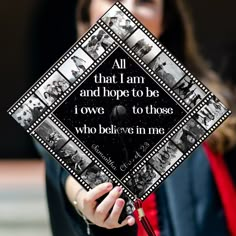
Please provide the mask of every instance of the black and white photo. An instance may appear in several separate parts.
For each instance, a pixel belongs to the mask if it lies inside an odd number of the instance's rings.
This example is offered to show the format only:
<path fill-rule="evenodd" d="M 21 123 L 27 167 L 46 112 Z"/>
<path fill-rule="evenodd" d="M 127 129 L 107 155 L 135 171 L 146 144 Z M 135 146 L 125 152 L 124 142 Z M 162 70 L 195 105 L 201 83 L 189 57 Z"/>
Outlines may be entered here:
<path fill-rule="evenodd" d="M 90 158 L 73 142 L 71 141 L 69 141 L 63 148 L 62 147 L 58 153 L 58 154 L 65 162 L 65 163 L 69 165 L 69 167 L 73 169 L 77 174 L 79 174 L 92 162 Z"/>
<path fill-rule="evenodd" d="M 178 94 L 190 107 L 194 107 L 206 96 L 205 92 L 194 82 L 195 81 L 188 76 L 186 76 L 174 86 L 173 89 L 177 95 Z"/>
<path fill-rule="evenodd" d="M 160 176 L 149 164 L 145 164 L 139 171 L 134 174 L 131 175 L 131 177 L 126 184 L 134 194 L 140 197 L 160 178 Z"/>
<path fill-rule="evenodd" d="M 32 95 L 14 112 L 13 117 L 20 125 L 26 129 L 30 127 L 41 115 L 46 109 L 46 108 L 45 104 L 38 99 L 35 95 Z"/>
<path fill-rule="evenodd" d="M 155 56 L 160 53 L 161 49 L 145 34 L 142 30 L 139 29 L 133 33 L 126 41 L 126 42 L 129 46 L 136 54 L 138 56 L 146 63 L 148 64 L 151 60 L 152 61 Z"/>
<path fill-rule="evenodd" d="M 193 119 L 190 119 L 174 136 L 172 139 L 172 140 L 179 148 L 181 150 L 184 152 L 187 152 L 203 135 L 206 132 L 202 126 L 197 122 Z"/>
<path fill-rule="evenodd" d="M 102 183 L 107 182 L 111 182 L 111 181 L 107 175 L 95 164 L 91 164 L 81 175 L 81 178 L 92 188 L 93 188 Z"/>
<path fill-rule="evenodd" d="M 124 14 L 117 6 L 113 6 L 107 14 L 105 14 L 102 18 L 102 19 L 107 26 L 116 34 L 123 40 L 129 36 L 134 30 L 136 27 L 136 25 Z"/>
<path fill-rule="evenodd" d="M 184 72 L 179 68 L 175 62 L 168 57 L 163 51 L 162 53 L 155 58 L 149 65 L 149 66 L 159 77 L 161 79 L 170 87 L 172 88 L 184 75 Z"/>
<path fill-rule="evenodd" d="M 107 48 L 109 48 L 114 41 L 103 29 L 100 28 L 96 30 L 89 39 L 85 41 L 83 45 L 82 45 L 84 49 L 92 58 L 96 60 L 99 56 L 103 54 Z"/>
<path fill-rule="evenodd" d="M 207 105 L 204 106 L 197 114 L 196 118 L 202 125 L 205 129 L 208 129 L 212 127 L 218 120 L 221 117 L 227 112 L 227 108 L 215 97 L 214 97 L 208 101 Z"/>
<path fill-rule="evenodd" d="M 122 193 L 121 198 L 123 198 L 125 201 L 125 206 L 124 206 L 126 214 L 128 215 L 132 215 L 135 209 L 134 205 L 132 201 L 126 194 Z"/>
<path fill-rule="evenodd" d="M 38 89 L 36 92 L 36 95 L 44 102 L 49 106 L 53 104 L 63 93 L 63 92 L 67 90 L 69 86 L 70 86 L 68 81 L 61 75 L 58 72 L 54 72 Z"/>
<path fill-rule="evenodd" d="M 170 141 L 162 147 L 159 152 L 152 157 L 149 161 L 149 162 L 161 175 L 165 173 L 183 154 L 177 147 L 173 142 Z"/>
<path fill-rule="evenodd" d="M 43 139 L 45 142 L 52 150 L 57 151 L 68 141 L 68 137 L 67 136 L 51 119 L 47 118 L 36 130 L 35 132 L 37 133 L 39 137 Z"/>
<path fill-rule="evenodd" d="M 62 65 L 59 69 L 60 72 L 72 83 L 76 81 L 84 72 L 93 62 L 92 58 L 89 57 L 83 50 L 84 49 L 79 48 L 76 52 L 71 55 Z"/>

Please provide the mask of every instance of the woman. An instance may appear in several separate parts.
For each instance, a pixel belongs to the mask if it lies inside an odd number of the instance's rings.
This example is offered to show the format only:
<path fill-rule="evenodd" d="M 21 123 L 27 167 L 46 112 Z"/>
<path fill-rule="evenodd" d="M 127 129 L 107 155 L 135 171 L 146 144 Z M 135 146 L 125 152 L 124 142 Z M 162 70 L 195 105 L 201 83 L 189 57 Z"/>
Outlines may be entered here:
<path fill-rule="evenodd" d="M 151 220 L 154 227 L 158 225 L 157 234 L 170 236 L 183 236 L 206 235 L 227 236 L 233 231 L 231 221 L 225 215 L 218 189 L 216 185 L 206 153 L 209 155 L 213 152 L 224 153 L 235 145 L 235 124 L 235 117 L 231 117 L 208 141 L 212 149 L 202 147 L 196 150 L 190 159 L 175 171 L 156 192 L 149 197 L 153 201 L 148 201 L 147 210 L 153 213 Z M 52 227 L 54 236 L 68 235 L 73 236 L 88 236 L 87 227 L 82 217 L 78 215 L 72 203 L 76 200 L 77 204 L 76 208 L 82 213 L 83 217 L 91 221 L 91 235 L 128 235 L 133 236 L 137 235 L 137 228 L 133 217 L 129 217 L 119 224 L 118 219 L 121 211 L 124 206 L 124 200 L 119 197 L 123 191 L 118 187 L 114 187 L 109 183 L 104 183 L 97 186 L 88 193 L 61 167 L 48 157 L 46 161 L 47 171 L 47 184 L 49 205 Z M 199 78 L 203 81 L 229 105 L 231 105 L 231 95 L 229 90 L 221 84 L 216 76 L 207 66 L 198 53 L 191 26 L 183 3 L 179 0 L 163 0 L 143 1 L 127 0 L 121 2 L 181 61 Z M 77 11 L 78 19 L 78 31 L 80 35 L 87 31 L 88 27 L 96 22 L 99 17 L 116 1 L 106 0 L 80 0 Z M 108 194 L 103 201 L 97 204 L 96 200 L 105 194 Z M 143 232 L 139 231 L 139 235 L 144 236 Z M 158 215 L 154 209 L 158 207 Z"/>

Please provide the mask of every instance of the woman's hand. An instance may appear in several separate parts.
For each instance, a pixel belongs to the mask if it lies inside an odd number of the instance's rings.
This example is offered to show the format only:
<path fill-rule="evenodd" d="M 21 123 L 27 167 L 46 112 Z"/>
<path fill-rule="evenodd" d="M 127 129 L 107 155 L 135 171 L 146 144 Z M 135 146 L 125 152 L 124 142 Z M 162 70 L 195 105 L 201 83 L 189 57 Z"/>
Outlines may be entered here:
<path fill-rule="evenodd" d="M 120 215 L 125 204 L 125 201 L 121 198 L 119 198 L 122 193 L 122 188 L 118 187 L 113 187 L 111 183 L 103 183 L 97 186 L 89 191 L 84 190 L 80 184 L 71 176 L 69 176 L 66 181 L 66 193 L 71 203 L 75 200 L 77 201 L 77 207 L 86 218 L 96 225 L 105 228 L 109 229 L 118 228 L 122 227 L 126 225 L 132 226 L 135 222 L 134 216 L 128 216 L 120 225 L 118 222 Z M 109 193 L 102 202 L 98 204 L 97 199 L 109 192 Z M 76 194 L 78 199 L 75 199 Z M 79 192 L 77 195 L 78 190 Z"/>

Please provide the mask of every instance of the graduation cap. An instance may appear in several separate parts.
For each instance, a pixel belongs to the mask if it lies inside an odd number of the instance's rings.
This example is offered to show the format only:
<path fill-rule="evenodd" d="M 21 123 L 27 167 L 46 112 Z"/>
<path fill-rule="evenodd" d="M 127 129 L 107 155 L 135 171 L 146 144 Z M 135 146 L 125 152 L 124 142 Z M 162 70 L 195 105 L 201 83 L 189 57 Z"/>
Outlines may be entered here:
<path fill-rule="evenodd" d="M 87 191 L 96 185 L 88 175 L 92 173 L 99 179 L 98 183 L 105 181 L 110 181 L 123 187 L 125 197 L 134 201 L 138 198 L 144 200 L 169 176 L 210 133 L 229 116 L 230 112 L 224 105 L 224 113 L 214 121 L 208 129 L 202 127 L 203 132 L 196 142 L 185 152 L 181 152 L 165 166 L 165 171 L 161 173 L 151 159 L 169 142 L 177 148 L 178 140 L 173 138 L 198 111 L 211 101 L 213 103 L 220 103 L 208 89 L 199 81 L 123 6 L 118 1 L 98 20 L 96 24 L 67 51 L 20 100 L 9 109 L 9 114 L 16 119 L 18 109 L 26 100 L 32 94 L 40 98 L 47 108 L 41 111 L 40 116 L 27 128 L 27 132 L 37 139 L 52 155 Z M 193 89 L 203 96 L 192 108 L 175 88 L 187 78 L 195 85 Z M 58 80 L 68 82 L 69 86 L 49 107 L 43 93 L 49 93 L 44 85 Z M 85 163 L 77 172 L 67 164 L 67 158 L 63 154 L 67 148 L 71 151 L 69 143 L 80 149 Z M 110 27 L 107 17 L 114 19 L 119 16 L 125 21 L 130 21 L 129 31 L 122 26 Z M 60 136 L 60 140 L 49 146 L 48 126 L 53 125 L 54 136 Z M 73 58 L 81 58 L 80 65 L 84 69 L 79 73 L 75 73 L 78 69 Z M 155 69 L 164 67 L 165 73 L 160 73 Z M 94 41 L 93 47 L 87 47 L 88 43 Z M 102 47 L 104 38 L 106 42 L 106 47 Z M 143 50 L 148 45 L 152 50 Z M 105 37 L 96 37 L 102 33 Z M 136 207 L 140 206 L 140 202 L 136 202 Z M 191 133 L 184 131 L 186 135 Z"/>

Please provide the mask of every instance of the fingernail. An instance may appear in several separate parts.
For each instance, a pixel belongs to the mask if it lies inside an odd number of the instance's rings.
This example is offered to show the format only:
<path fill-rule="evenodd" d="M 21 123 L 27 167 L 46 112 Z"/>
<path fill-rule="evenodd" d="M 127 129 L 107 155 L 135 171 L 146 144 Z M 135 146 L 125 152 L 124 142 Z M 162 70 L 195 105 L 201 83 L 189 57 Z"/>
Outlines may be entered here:
<path fill-rule="evenodd" d="M 116 186 L 115 189 L 116 192 L 121 193 L 123 190 L 120 186 Z"/>
<path fill-rule="evenodd" d="M 107 190 L 108 190 L 112 189 L 113 185 L 112 187 L 112 183 L 108 183 L 106 186 Z"/>
<path fill-rule="evenodd" d="M 118 199 L 116 203 L 118 207 L 123 207 L 124 203 L 124 201 L 120 199 L 121 200 Z"/>
<path fill-rule="evenodd" d="M 134 225 L 135 221 L 134 217 L 130 216 L 127 217 L 127 222 L 129 226 L 130 226 Z"/>

